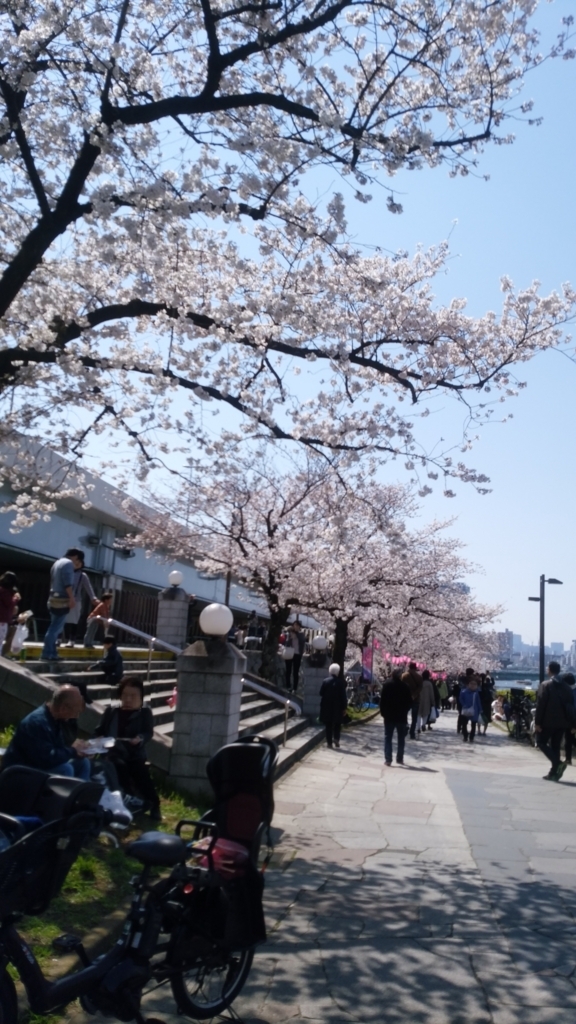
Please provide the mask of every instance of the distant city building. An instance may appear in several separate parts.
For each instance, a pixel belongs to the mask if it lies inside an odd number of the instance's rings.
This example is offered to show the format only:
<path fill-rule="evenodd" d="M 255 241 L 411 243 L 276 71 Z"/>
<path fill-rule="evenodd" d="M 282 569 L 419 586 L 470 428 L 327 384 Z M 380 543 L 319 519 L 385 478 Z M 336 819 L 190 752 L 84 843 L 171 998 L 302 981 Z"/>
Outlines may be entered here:
<path fill-rule="evenodd" d="M 498 644 L 498 654 L 500 661 L 504 664 L 508 664 L 512 661 L 514 652 L 513 641 L 513 633 L 507 629 L 506 630 L 497 634 Z"/>
<path fill-rule="evenodd" d="M 563 655 L 565 650 L 563 642 L 551 642 L 550 646 L 552 654 L 557 655 Z"/>

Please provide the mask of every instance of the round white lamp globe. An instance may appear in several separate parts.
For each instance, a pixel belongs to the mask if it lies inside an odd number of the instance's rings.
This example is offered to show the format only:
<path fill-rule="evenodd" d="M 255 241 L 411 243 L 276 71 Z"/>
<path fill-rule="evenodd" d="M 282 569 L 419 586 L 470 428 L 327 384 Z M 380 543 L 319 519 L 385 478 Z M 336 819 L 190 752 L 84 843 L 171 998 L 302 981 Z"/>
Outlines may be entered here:
<path fill-rule="evenodd" d="M 202 631 L 209 636 L 226 636 L 230 630 L 233 624 L 233 614 L 227 606 L 217 603 L 212 603 L 203 609 L 199 617 L 199 624 Z"/>
<path fill-rule="evenodd" d="M 183 580 L 183 573 L 177 570 L 175 570 L 170 572 L 168 579 L 171 586 L 177 587 L 181 585 Z"/>
<path fill-rule="evenodd" d="M 319 635 L 314 637 L 311 645 L 314 650 L 319 651 L 325 651 L 328 645 L 327 639 L 323 635 Z"/>

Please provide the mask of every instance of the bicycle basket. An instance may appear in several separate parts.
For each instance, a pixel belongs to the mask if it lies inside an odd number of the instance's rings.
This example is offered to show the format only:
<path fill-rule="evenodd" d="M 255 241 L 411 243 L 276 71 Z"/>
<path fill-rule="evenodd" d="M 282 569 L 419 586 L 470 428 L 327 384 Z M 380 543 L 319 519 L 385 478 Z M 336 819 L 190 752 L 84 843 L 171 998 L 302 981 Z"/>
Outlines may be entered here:
<path fill-rule="evenodd" d="M 41 914 L 48 906 L 51 900 L 59 893 L 69 871 L 82 847 L 90 835 L 94 834 L 97 818 L 93 812 L 83 811 L 65 820 L 51 822 L 26 835 L 11 846 L 0 852 L 0 921 L 15 912 L 33 915 Z"/>

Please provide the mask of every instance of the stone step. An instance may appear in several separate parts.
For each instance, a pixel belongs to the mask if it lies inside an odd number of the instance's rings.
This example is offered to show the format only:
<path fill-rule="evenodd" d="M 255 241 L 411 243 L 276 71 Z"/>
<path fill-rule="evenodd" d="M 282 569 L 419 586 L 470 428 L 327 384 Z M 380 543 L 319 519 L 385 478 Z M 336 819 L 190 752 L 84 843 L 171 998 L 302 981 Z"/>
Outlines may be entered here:
<path fill-rule="evenodd" d="M 274 700 L 269 700 L 263 697 L 258 700 L 258 695 L 255 695 L 257 699 L 248 701 L 241 704 L 240 717 L 241 721 L 257 716 L 261 716 L 271 712 L 277 713 L 279 706 Z"/>
<path fill-rule="evenodd" d="M 66 659 L 57 663 L 26 661 L 24 667 L 38 675 L 46 676 L 52 678 L 64 675 L 69 676 L 85 676 L 90 675 L 89 665 L 97 663 L 102 657 L 95 657 L 89 661 L 79 662 Z M 147 663 L 123 659 L 123 672 L 136 674 L 141 677 L 146 676 L 148 669 Z M 165 661 L 156 662 L 152 661 L 150 669 L 150 674 L 174 675 L 176 670 L 174 661 Z M 48 671 L 49 665 L 53 667 L 53 671 Z"/>
<path fill-rule="evenodd" d="M 261 713 L 252 714 L 242 719 L 241 727 L 239 731 L 240 735 L 254 734 L 275 725 L 284 723 L 285 715 L 284 708 L 275 702 L 272 710 Z M 288 717 L 290 721 L 294 714 L 291 710 Z"/>
<path fill-rule="evenodd" d="M 286 746 L 282 746 L 281 739 L 278 744 L 279 756 L 275 774 L 276 780 L 283 775 L 311 751 L 324 742 L 325 736 L 324 726 L 310 725 L 307 720 L 303 718 L 304 727 L 298 732 L 287 738 Z"/>
<path fill-rule="evenodd" d="M 89 683 L 87 687 L 87 691 L 92 700 L 105 704 L 109 703 L 117 698 L 117 687 L 108 685 L 102 681 L 95 683 Z M 161 692 L 168 693 L 171 697 L 176 683 L 176 678 L 167 678 L 158 680 L 152 679 L 144 684 L 145 699 L 154 694 Z"/>
<path fill-rule="evenodd" d="M 262 735 L 272 739 L 278 743 L 282 740 L 284 733 L 284 718 L 282 713 L 282 717 L 279 721 L 277 716 L 259 716 L 259 724 L 253 724 L 247 727 L 242 722 L 239 731 L 239 738 L 250 735 Z M 307 723 L 307 720 L 301 716 L 298 717 L 294 716 L 288 719 L 286 731 L 288 737 L 297 733 L 303 729 Z"/>

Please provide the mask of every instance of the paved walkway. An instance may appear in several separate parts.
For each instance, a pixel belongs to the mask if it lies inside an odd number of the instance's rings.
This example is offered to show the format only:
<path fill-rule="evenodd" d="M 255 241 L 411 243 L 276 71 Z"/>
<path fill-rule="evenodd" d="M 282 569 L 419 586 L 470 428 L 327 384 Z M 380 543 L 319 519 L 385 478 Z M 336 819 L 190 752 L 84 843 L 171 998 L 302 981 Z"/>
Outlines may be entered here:
<path fill-rule="evenodd" d="M 405 767 L 383 765 L 381 720 L 345 732 L 340 750 L 318 749 L 276 786 L 277 847 L 274 867 L 268 872 L 266 896 L 269 942 L 258 951 L 250 979 L 234 1007 L 247 1024 L 274 1024 L 301 1020 L 313 1024 L 381 1024 L 574 1024 L 576 1013 L 576 771 L 568 770 L 561 785 L 542 781 L 548 764 L 540 753 L 517 745 L 495 728 L 471 747 L 455 734 L 455 714 L 449 713 L 419 742 L 408 742 Z M 162 991 L 148 998 L 144 1013 L 165 1017 L 173 1014 L 173 1004 Z"/>

